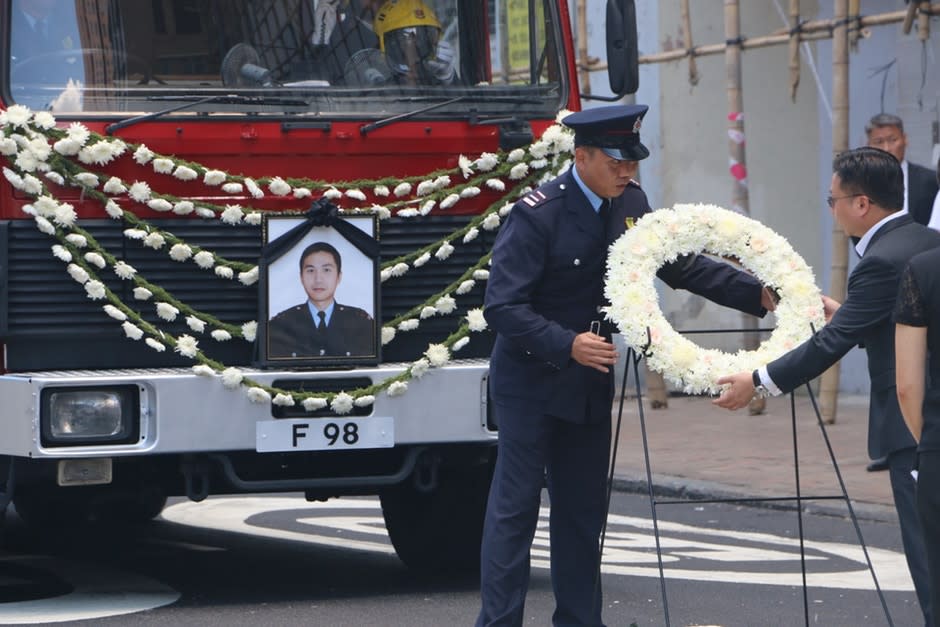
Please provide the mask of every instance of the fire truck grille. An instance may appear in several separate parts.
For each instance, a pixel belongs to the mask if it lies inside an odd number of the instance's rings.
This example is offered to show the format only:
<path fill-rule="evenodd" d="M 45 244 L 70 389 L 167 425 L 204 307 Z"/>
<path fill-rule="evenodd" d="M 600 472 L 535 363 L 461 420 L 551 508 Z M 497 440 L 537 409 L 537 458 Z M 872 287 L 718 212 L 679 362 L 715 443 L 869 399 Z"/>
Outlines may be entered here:
<path fill-rule="evenodd" d="M 6 364 L 8 371 L 74 368 L 135 368 L 185 365 L 193 363 L 169 352 L 157 353 L 141 342 L 127 341 L 119 323 L 102 312 L 103 301 L 90 301 L 81 285 L 68 276 L 65 264 L 50 253 L 54 240 L 37 230 L 31 220 L 0 222 L 0 333 L 6 346 Z M 237 280 L 222 280 L 191 262 L 172 262 L 166 249 L 157 252 L 122 236 L 126 223 L 102 219 L 81 224 L 109 252 L 136 268 L 140 275 L 198 311 L 206 312 L 227 323 L 239 324 L 259 318 L 259 285 L 246 287 Z M 444 263 L 435 259 L 401 277 L 389 279 L 381 287 L 381 317 L 384 323 L 444 289 L 491 248 L 493 236 L 485 233 L 469 244 L 456 243 L 454 252 Z M 261 252 L 261 227 L 227 225 L 217 221 L 177 219 L 158 221 L 158 226 L 182 239 L 231 260 L 256 263 Z M 381 222 L 381 261 L 391 260 L 437 240 L 467 223 L 468 216 L 441 216 L 433 220 L 409 221 L 393 218 Z M 460 323 L 457 314 L 482 304 L 483 284 L 478 284 L 470 293 L 457 297 L 459 311 L 452 316 L 436 316 L 422 321 L 419 330 L 400 335 L 383 349 L 383 362 L 415 360 L 431 342 L 441 341 Z M 118 279 L 110 269 L 101 271 L 99 278 L 125 303 L 139 311 L 144 319 L 174 334 L 191 333 L 182 316 L 171 325 L 157 318 L 153 302 L 134 300 L 132 282 Z M 210 357 L 232 365 L 246 365 L 252 362 L 252 347 L 244 341 L 215 342 L 206 336 L 199 345 Z M 492 338 L 476 333 L 469 346 L 461 352 L 461 357 L 487 356 Z"/>

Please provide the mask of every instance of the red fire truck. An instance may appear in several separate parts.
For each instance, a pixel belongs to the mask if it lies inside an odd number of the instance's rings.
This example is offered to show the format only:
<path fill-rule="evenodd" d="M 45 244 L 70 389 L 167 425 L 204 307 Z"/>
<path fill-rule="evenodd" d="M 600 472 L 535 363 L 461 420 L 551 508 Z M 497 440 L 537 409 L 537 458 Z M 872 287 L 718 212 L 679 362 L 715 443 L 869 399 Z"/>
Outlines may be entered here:
<path fill-rule="evenodd" d="M 477 228 L 484 212 L 503 207 L 550 172 L 529 150 L 561 110 L 581 107 L 569 14 L 566 0 L 257 0 L 4 0 L 0 5 L 0 165 L 0 341 L 2 345 L 0 460 L 3 497 L 29 525 L 143 521 L 158 515 L 170 495 L 199 501 L 210 495 L 297 491 L 310 500 L 346 495 L 379 495 L 391 540 L 403 561 L 416 568 L 475 564 L 497 435 L 487 415 L 486 375 L 490 339 L 483 331 L 419 379 L 415 366 L 460 326 L 461 315 L 482 304 L 486 257 L 496 229 Z M 264 214 L 304 211 L 322 195 L 345 211 L 375 210 L 383 281 L 345 288 L 377 293 L 376 334 L 386 341 L 372 364 L 259 365 L 255 332 L 265 298 L 254 279 L 266 240 Z M 609 0 L 607 31 L 611 84 L 617 94 L 629 93 L 637 78 L 633 2 Z M 372 386 L 379 391 L 348 407 L 294 404 L 292 398 L 330 398 Z M 427 317 L 409 314 L 417 304 L 442 293 L 454 304 Z M 452 249 L 417 263 L 413 251 L 438 252 Z M 395 395 L 381 383 L 397 377 L 400 384 Z M 407 332 L 400 322 L 410 316 L 418 328 Z M 474 266 L 479 280 L 459 280 Z M 509 171 L 512 155 L 527 167 Z M 196 337 L 202 370 L 194 368 Z"/>

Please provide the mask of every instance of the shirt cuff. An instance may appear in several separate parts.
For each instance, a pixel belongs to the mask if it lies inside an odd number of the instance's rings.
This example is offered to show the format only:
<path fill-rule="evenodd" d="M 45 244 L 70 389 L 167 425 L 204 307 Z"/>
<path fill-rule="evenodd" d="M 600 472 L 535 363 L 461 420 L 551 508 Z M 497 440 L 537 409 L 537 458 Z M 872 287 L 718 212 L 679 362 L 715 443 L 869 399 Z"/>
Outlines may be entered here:
<path fill-rule="evenodd" d="M 769 374 L 767 366 L 766 365 L 758 368 L 757 372 L 762 384 L 766 387 L 768 392 L 773 396 L 778 396 L 782 394 L 782 392 L 778 386 L 774 383 Z"/>

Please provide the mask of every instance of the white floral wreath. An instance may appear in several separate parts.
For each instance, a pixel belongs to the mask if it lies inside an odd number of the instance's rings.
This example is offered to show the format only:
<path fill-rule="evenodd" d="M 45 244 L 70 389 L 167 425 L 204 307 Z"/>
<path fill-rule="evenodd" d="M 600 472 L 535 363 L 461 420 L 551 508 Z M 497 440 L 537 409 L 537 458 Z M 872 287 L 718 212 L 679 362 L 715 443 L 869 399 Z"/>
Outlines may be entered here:
<path fill-rule="evenodd" d="M 715 382 L 719 376 L 755 369 L 780 356 L 806 340 L 812 333 L 812 324 L 817 330 L 825 323 L 821 297 L 811 269 L 783 237 L 755 220 L 713 205 L 677 204 L 671 209 L 662 209 L 645 215 L 611 246 L 605 292 L 610 304 L 604 311 L 618 326 L 627 344 L 646 357 L 649 367 L 689 394 L 718 394 L 722 389 Z M 776 290 L 781 298 L 775 310 L 778 325 L 758 349 L 730 354 L 714 349 L 703 349 L 675 331 L 660 310 L 654 279 L 659 268 L 683 255 L 703 252 L 736 259 L 765 285 Z"/>

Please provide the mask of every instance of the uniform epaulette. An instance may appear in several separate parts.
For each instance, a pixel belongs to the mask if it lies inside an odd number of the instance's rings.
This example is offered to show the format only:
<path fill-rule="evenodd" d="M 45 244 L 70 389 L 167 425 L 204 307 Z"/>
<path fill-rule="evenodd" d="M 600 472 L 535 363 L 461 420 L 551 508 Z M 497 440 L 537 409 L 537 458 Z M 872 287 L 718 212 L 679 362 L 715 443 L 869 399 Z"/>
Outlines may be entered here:
<path fill-rule="evenodd" d="M 642 189 L 640 183 L 636 180 L 632 178 L 631 178 L 628 184 L 628 185 L 632 185 L 638 188 Z"/>
<path fill-rule="evenodd" d="M 530 207 L 534 207 L 540 204 L 549 198 L 549 197 L 540 190 L 536 189 L 525 196 L 520 200 Z"/>

